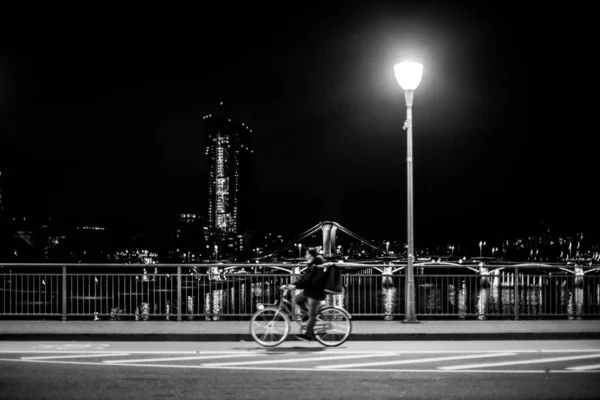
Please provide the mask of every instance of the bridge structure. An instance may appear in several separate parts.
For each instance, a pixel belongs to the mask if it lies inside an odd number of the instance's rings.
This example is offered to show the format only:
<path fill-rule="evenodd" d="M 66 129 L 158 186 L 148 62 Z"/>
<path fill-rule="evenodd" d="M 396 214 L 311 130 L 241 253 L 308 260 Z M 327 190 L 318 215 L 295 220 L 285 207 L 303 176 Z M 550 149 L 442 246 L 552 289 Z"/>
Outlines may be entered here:
<path fill-rule="evenodd" d="M 294 244 L 303 240 L 319 231 L 322 231 L 322 253 L 324 257 L 328 258 L 333 256 L 333 251 L 336 247 L 336 239 L 338 230 L 343 233 L 370 247 L 384 255 L 389 255 L 389 251 L 375 245 L 366 239 L 353 232 L 334 221 L 326 221 L 324 222 L 320 222 L 294 238 L 284 245 L 282 248 L 278 249 L 271 253 L 257 259 L 259 260 L 272 259 L 282 252 L 294 246 Z"/>
<path fill-rule="evenodd" d="M 389 277 L 400 272 L 406 268 L 407 260 L 396 254 L 391 254 L 388 249 L 381 248 L 370 241 L 353 232 L 335 221 L 320 222 L 289 241 L 282 247 L 264 256 L 255 258 L 256 263 L 266 267 L 295 274 L 301 273 L 307 267 L 302 267 L 302 263 L 294 264 L 271 264 L 268 260 L 276 259 L 281 253 L 291 248 L 297 243 L 320 231 L 322 235 L 322 255 L 327 258 L 346 268 L 357 271 L 368 269 L 369 274 L 375 271 L 385 277 Z M 508 262 L 488 257 L 477 257 L 467 260 L 457 259 L 453 261 L 446 260 L 440 256 L 417 258 L 413 265 L 420 268 L 431 267 L 466 268 L 480 275 L 485 279 L 492 274 L 497 274 L 508 266 L 512 268 L 557 268 L 579 278 L 589 272 L 598 272 L 600 269 L 599 265 L 581 265 L 575 262 L 569 262 L 562 264 L 553 263 L 521 262 Z M 373 259 L 347 262 L 343 259 L 337 259 L 334 254 L 338 231 L 347 235 L 365 245 L 379 252 L 380 256 Z M 231 265 L 220 270 L 227 272 L 241 267 L 236 265 Z M 218 265 L 211 268 L 214 275 L 219 269 Z"/>
<path fill-rule="evenodd" d="M 600 264 L 564 263 L 509 262 L 493 258 L 460 259 L 434 256 L 416 259 L 414 263 L 416 288 L 415 299 L 405 293 L 407 260 L 372 243 L 336 222 L 326 221 L 317 224 L 266 256 L 242 263 L 230 263 L 224 260 L 207 263 L 155 264 L 22 264 L 0 263 L 0 315 L 55 315 L 63 318 L 96 315 L 113 318 L 130 317 L 138 319 L 138 309 L 143 321 L 151 314 L 157 317 L 195 318 L 248 317 L 256 304 L 268 303 L 276 297 L 278 284 L 293 282 L 308 266 L 300 259 L 282 259 L 280 255 L 295 244 L 320 231 L 322 235 L 322 255 L 342 268 L 345 294 L 331 295 L 327 301 L 346 307 L 354 316 L 381 316 L 387 319 L 402 315 L 400 311 L 409 301 L 417 304 L 417 315 L 430 317 L 487 318 L 564 316 L 570 319 L 600 315 Z M 348 260 L 334 255 L 337 236 L 340 231 L 381 254 L 373 259 Z"/>
<path fill-rule="evenodd" d="M 161 264 L 147 265 L 125 264 L 0 264 L 0 317 L 41 315 L 68 318 L 95 317 L 106 318 L 167 318 L 186 319 L 203 318 L 212 320 L 250 317 L 257 304 L 272 304 L 279 294 L 278 289 L 281 284 L 293 283 L 307 266 L 296 262 L 266 263 L 212 264 Z M 417 315 L 429 318 L 518 318 L 562 317 L 576 319 L 600 316 L 600 266 L 558 265 L 534 263 L 494 264 L 470 262 L 456 263 L 437 260 L 425 260 L 414 263 L 416 289 L 415 298 L 406 295 L 406 262 L 398 260 L 382 259 L 375 263 L 335 261 L 341 269 L 344 293 L 328 295 L 325 303 L 344 307 L 355 317 L 363 318 L 382 317 L 388 320 L 401 316 L 408 302 L 415 304 Z"/>

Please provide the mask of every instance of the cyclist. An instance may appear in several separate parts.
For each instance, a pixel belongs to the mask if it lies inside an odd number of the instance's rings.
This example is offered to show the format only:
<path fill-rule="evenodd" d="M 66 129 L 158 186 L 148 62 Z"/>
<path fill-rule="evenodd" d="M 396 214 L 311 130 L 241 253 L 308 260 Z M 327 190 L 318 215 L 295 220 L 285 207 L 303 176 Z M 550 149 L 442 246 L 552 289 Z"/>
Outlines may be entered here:
<path fill-rule="evenodd" d="M 287 285 L 288 289 L 303 289 L 303 293 L 301 293 L 295 297 L 296 304 L 308 313 L 308 319 L 305 333 L 295 336 L 302 341 L 310 341 L 314 340 L 314 328 L 316 323 L 316 319 L 321 301 L 325 300 L 326 296 L 325 292 L 326 280 L 324 277 L 324 267 L 332 263 L 325 264 L 323 256 L 319 255 L 316 248 L 309 248 L 306 253 L 306 260 L 308 264 L 308 269 L 304 275 L 291 285 Z"/>

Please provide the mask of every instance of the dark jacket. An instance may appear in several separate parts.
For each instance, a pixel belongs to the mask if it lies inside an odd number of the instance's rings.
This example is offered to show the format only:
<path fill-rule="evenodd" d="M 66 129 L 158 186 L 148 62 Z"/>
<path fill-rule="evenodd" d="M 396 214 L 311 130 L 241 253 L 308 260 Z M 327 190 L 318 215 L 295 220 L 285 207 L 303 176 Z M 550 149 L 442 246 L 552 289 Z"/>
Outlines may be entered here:
<path fill-rule="evenodd" d="M 324 278 L 324 270 L 322 266 L 324 262 L 323 256 L 318 255 L 313 262 L 308 265 L 308 268 L 303 276 L 293 283 L 298 289 L 303 289 L 306 296 L 319 300 L 325 300 L 326 296 L 324 289 L 327 282 Z"/>

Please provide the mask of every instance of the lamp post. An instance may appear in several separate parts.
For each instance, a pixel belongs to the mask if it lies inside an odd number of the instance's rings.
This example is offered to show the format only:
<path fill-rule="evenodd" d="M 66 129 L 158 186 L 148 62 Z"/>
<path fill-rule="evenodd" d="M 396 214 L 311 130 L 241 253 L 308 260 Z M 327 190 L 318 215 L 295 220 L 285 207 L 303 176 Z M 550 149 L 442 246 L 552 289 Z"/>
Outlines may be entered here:
<path fill-rule="evenodd" d="M 422 77 L 423 69 L 423 64 L 412 61 L 404 61 L 394 66 L 394 70 L 397 81 L 404 91 L 407 110 L 407 118 L 403 128 L 407 130 L 407 235 L 408 247 L 405 292 L 405 318 L 403 322 L 408 323 L 417 323 L 415 308 L 415 295 L 414 272 L 413 262 L 414 256 L 413 186 L 412 134 L 412 108 L 414 92 L 418 87 Z"/>

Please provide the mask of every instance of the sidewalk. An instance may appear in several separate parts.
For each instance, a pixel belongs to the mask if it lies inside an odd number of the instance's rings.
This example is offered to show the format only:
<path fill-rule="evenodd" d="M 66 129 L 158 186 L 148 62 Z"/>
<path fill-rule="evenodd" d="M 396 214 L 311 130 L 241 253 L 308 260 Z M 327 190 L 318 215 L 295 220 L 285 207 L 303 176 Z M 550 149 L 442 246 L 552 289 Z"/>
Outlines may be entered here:
<path fill-rule="evenodd" d="M 16 321 L 0 320 L 0 340 L 41 340 L 54 341 L 77 340 L 100 341 L 252 341 L 249 331 L 249 321 L 185 321 L 181 322 L 169 321 L 66 321 Z M 405 324 L 399 321 L 353 321 L 353 330 L 350 339 L 354 341 L 384 340 L 503 340 L 592 339 L 600 340 L 600 320 L 479 321 L 425 321 L 415 324 Z M 293 334 L 298 334 L 298 325 L 293 323 L 289 340 L 294 339 Z"/>

